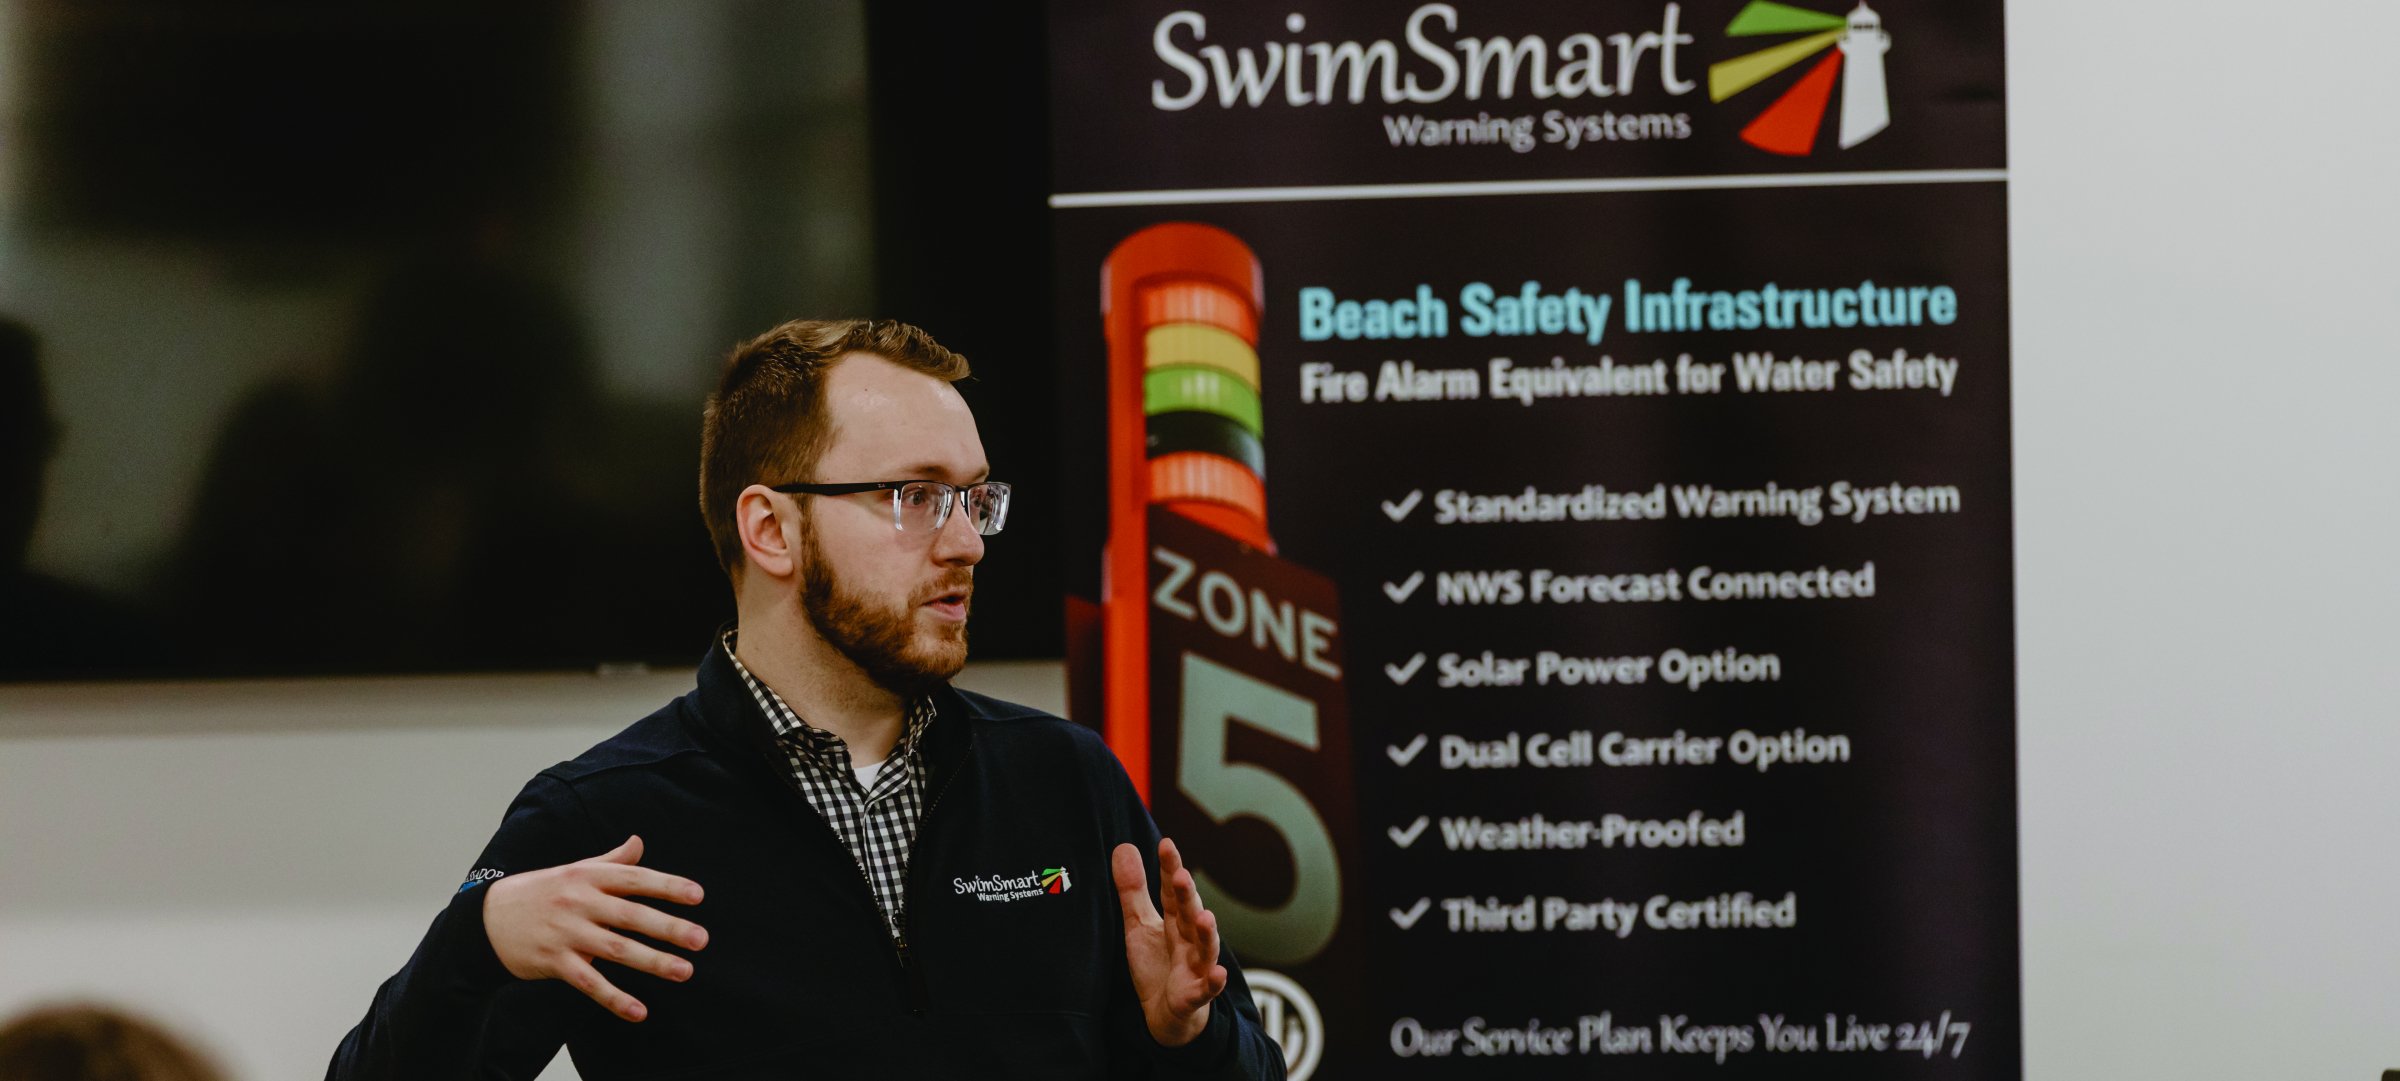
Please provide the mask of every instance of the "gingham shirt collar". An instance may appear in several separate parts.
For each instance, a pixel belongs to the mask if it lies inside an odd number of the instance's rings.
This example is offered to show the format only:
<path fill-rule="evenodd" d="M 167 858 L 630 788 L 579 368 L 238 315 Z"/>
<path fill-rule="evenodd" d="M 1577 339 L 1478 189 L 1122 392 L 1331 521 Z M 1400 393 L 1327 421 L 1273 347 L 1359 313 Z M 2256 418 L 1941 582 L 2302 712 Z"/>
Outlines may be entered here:
<path fill-rule="evenodd" d="M 761 708 L 779 742 L 797 748 L 828 768 L 848 770 L 854 767 L 846 743 L 834 733 L 814 727 L 801 718 L 772 690 L 750 672 L 735 653 L 738 628 L 725 631 L 721 639 L 722 648 Z M 886 761 L 908 758 L 917 761 L 923 733 L 936 713 L 931 697 L 925 696 L 911 702 L 903 730 Z"/>

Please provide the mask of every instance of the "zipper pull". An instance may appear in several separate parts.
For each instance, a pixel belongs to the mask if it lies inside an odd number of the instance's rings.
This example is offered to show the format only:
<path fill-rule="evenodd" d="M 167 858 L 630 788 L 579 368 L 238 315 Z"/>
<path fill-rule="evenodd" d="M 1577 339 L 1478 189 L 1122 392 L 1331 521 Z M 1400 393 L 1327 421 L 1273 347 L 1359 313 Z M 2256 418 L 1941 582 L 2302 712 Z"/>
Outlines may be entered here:
<path fill-rule="evenodd" d="M 909 993 L 912 1014 L 922 1016 L 929 1008 L 929 993 L 922 971 L 913 961 L 907 939 L 907 911 L 905 907 L 895 919 L 895 942 L 898 958 Z"/>

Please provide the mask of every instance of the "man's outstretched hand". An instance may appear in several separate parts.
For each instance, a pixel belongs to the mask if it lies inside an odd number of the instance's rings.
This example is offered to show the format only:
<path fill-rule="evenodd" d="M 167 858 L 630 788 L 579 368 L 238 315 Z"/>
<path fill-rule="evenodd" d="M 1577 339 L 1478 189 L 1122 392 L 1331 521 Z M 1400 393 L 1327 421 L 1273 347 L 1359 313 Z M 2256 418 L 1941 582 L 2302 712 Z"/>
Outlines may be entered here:
<path fill-rule="evenodd" d="M 1163 915 L 1152 905 L 1142 859 L 1134 844 L 1120 844 L 1112 854 L 1112 870 L 1123 913 L 1128 964 L 1151 1037 L 1162 1046 L 1181 1046 L 1196 1038 L 1207 1025 L 1211 1003 L 1228 983 L 1228 971 L 1217 962 L 1220 950 L 1215 916 L 1203 907 L 1192 879 L 1171 839 L 1159 844 Z"/>
<path fill-rule="evenodd" d="M 647 1016 L 647 1006 L 609 983 L 591 964 L 596 959 L 610 961 L 678 983 L 691 977 L 690 962 L 617 933 L 621 929 L 693 950 L 704 948 L 708 936 L 702 927 L 624 898 L 642 895 L 687 905 L 700 903 L 704 892 L 696 882 L 638 866 L 644 848 L 637 835 L 610 852 L 570 864 L 506 876 L 485 887 L 484 924 L 495 953 L 510 973 L 524 980 L 561 979 L 623 1019 L 638 1022 Z"/>

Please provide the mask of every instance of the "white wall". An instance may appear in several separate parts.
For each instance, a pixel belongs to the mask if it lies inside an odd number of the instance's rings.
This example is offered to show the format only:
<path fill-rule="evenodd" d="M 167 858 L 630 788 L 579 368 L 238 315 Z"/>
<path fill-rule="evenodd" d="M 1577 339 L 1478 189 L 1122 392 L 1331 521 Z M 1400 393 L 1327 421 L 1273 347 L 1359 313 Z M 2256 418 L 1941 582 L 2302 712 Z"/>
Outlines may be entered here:
<path fill-rule="evenodd" d="M 2400 312 L 2400 76 L 2382 51 L 2400 40 L 2400 6 L 2321 1 L 2103 4 L 2021 0 L 2010 7 L 2026 1052 L 2029 1078 L 2372 1078 L 2400 1056 L 2400 566 L 2400 353 L 2382 324 Z M 101 688 L 0 688 L 0 1013 L 60 990 L 107 993 L 206 1034 L 244 1078 L 312 1077 L 381 978 L 400 962 L 519 782 L 681 689 L 682 675 L 607 680 L 554 677 Z M 1055 667 L 979 669 L 996 694 L 1057 706 Z"/>
<path fill-rule="evenodd" d="M 2107 4 L 2025 0 L 2010 6 L 2024 973 L 2029 1078 L 2371 1078 L 2400 1062 L 2400 509 L 2400 354 L 2390 324 L 2400 309 L 2400 78 L 2388 52 L 2400 38 L 2400 7 L 2362 2 Z"/>

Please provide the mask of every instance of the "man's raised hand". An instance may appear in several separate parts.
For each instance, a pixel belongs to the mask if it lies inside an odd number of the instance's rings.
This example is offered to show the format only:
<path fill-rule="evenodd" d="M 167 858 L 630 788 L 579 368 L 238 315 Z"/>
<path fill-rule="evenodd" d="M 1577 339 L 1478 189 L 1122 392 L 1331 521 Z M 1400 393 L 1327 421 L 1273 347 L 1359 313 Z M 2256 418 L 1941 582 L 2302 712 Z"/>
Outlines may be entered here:
<path fill-rule="evenodd" d="M 1216 961 L 1220 953 L 1216 917 L 1202 906 L 1192 877 L 1171 840 L 1162 840 L 1159 847 L 1163 914 L 1152 905 L 1140 852 L 1133 844 L 1121 844 L 1112 853 L 1112 870 L 1123 914 L 1129 968 L 1152 1039 L 1165 1046 L 1181 1046 L 1196 1038 L 1207 1025 L 1211 1003 L 1228 983 L 1229 972 Z"/>
<path fill-rule="evenodd" d="M 646 896 L 687 905 L 700 903 L 704 892 L 696 882 L 638 866 L 644 848 L 636 835 L 612 851 L 574 863 L 501 877 L 485 887 L 484 924 L 495 953 L 510 973 L 524 980 L 560 979 L 627 1021 L 642 1021 L 648 1007 L 608 982 L 593 966 L 593 960 L 606 960 L 674 982 L 691 978 L 691 963 L 616 932 L 627 931 L 695 951 L 705 946 L 708 934 L 698 925 L 626 899 L 631 896 Z"/>

